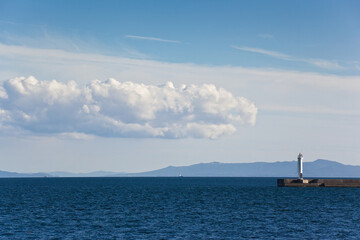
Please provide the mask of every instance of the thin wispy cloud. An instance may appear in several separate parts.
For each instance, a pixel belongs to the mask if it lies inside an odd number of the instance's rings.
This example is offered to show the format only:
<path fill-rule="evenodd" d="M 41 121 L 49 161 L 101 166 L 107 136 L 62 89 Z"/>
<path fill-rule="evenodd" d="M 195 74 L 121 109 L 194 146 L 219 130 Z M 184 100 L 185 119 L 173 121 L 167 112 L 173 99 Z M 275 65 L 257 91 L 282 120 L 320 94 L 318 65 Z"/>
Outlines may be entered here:
<path fill-rule="evenodd" d="M 231 46 L 235 49 L 236 49 L 248 52 L 257 53 L 269 56 L 280 59 L 285 60 L 292 60 L 292 56 L 291 58 L 290 56 L 279 52 L 262 49 L 258 48 L 245 47 Z"/>
<path fill-rule="evenodd" d="M 56 79 L 60 82 L 66 82 L 74 78 L 79 86 L 85 86 L 95 79 L 106 79 L 112 76 L 122 82 L 144 83 L 148 86 L 158 86 L 169 80 L 181 87 L 181 84 L 202 86 L 204 84 L 213 84 L 227 89 L 231 89 L 233 94 L 240 96 L 245 92 L 261 107 L 265 103 L 275 105 L 283 108 L 267 109 L 292 113 L 293 108 L 287 108 L 288 103 L 293 107 L 316 106 L 316 109 L 323 109 L 322 113 L 337 113 L 341 115 L 345 112 L 347 116 L 359 114 L 360 76 L 342 76 L 308 72 L 304 72 L 274 69 L 248 68 L 237 66 L 207 66 L 195 64 L 162 62 L 148 59 L 136 59 L 124 57 L 107 56 L 102 54 L 71 52 L 57 49 L 46 49 L 0 44 L 0 82 L 33 72 L 41 79 Z M 8 89 L 0 87 L 0 99 L 11 99 L 15 94 Z M 0 108 L 0 121 L 10 122 L 8 113 Z M 326 101 L 315 101 L 310 98 L 295 97 L 300 95 L 307 96 L 311 93 L 319 99 L 326 99 Z M 290 56 L 271 51 L 263 52 L 278 57 L 288 58 Z M 298 94 L 292 98 L 290 104 L 288 93 L 296 90 Z M 68 129 L 67 133 L 81 132 L 77 129 Z M 0 125 L 1 132 L 10 125 Z M 162 113 L 158 117 L 169 115 Z M 213 131 L 213 125 L 218 122 L 211 122 Z M 85 133 L 95 135 L 90 131 Z M 50 93 L 45 96 L 54 96 Z M 338 97 L 334 98 L 334 92 Z M 328 109 L 330 103 L 332 109 Z M 43 81 L 38 81 L 44 85 Z M 79 90 L 83 88 L 75 87 Z M 143 122 L 134 122 L 138 124 Z"/>
<path fill-rule="evenodd" d="M 360 92 L 360 80 L 359 76 L 341 76 L 304 72 L 269 69 L 220 66 L 212 67 L 194 64 L 178 63 L 170 63 L 151 60 L 109 56 L 100 54 L 71 52 L 57 49 L 50 49 L 34 48 L 22 46 L 8 45 L 0 43 L 0 62 L 0 81 L 19 75 L 23 75 L 21 68 L 30 69 L 36 71 L 49 78 L 54 77 L 65 79 L 77 79 L 86 82 L 90 79 L 103 78 L 107 78 L 113 76 L 130 79 L 135 75 L 140 82 L 154 82 L 160 84 L 159 79 L 171 79 L 180 81 L 182 83 L 193 84 L 189 79 L 196 79 L 196 83 L 229 83 L 226 87 L 233 88 L 233 82 L 241 76 L 242 79 L 252 79 L 258 82 L 269 81 L 273 83 L 284 82 L 295 84 L 307 85 L 312 88 L 319 87 L 323 92 L 325 88 L 354 92 L 352 91 Z M 11 66 L 19 66 L 19 71 L 11 71 Z M 87 71 L 84 74 L 83 67 L 86 66 Z M 226 76 L 227 81 L 221 80 Z"/>
<path fill-rule="evenodd" d="M 269 34 L 260 34 L 258 36 L 261 38 L 268 39 L 272 39 L 275 37 L 273 35 Z"/>
<path fill-rule="evenodd" d="M 0 25 L 10 25 L 17 26 L 15 25 L 20 26 L 24 26 L 39 27 L 45 27 L 45 25 L 39 24 L 33 24 L 20 22 L 8 21 L 4 20 L 0 20 Z"/>
<path fill-rule="evenodd" d="M 353 61 L 348 64 L 352 65 L 356 70 L 360 71 L 360 61 Z"/>
<path fill-rule="evenodd" d="M 180 44 L 181 42 L 176 40 L 172 40 L 160 38 L 154 37 L 141 36 L 135 35 L 126 35 L 125 37 L 127 38 L 143 40 L 155 41 L 162 42 L 173 43 Z"/>
<path fill-rule="evenodd" d="M 275 51 L 267 50 L 259 48 L 245 47 L 232 46 L 232 48 L 243 51 L 260 54 L 287 61 L 297 62 L 301 62 L 305 63 L 321 68 L 331 70 L 341 70 L 345 68 L 336 61 L 332 61 L 321 59 L 311 59 L 299 58 Z"/>
<path fill-rule="evenodd" d="M 274 113 L 275 112 L 283 112 L 294 113 L 315 114 L 337 115 L 346 116 L 354 116 L 359 117 L 360 115 L 360 111 L 351 111 L 344 109 L 335 109 L 322 106 L 323 107 L 314 106 L 310 105 L 304 106 L 299 106 L 279 105 L 263 104 L 259 106 L 260 111 L 266 111 Z"/>
<path fill-rule="evenodd" d="M 322 68 L 332 70 L 340 70 L 344 69 L 344 67 L 340 65 L 337 61 L 331 61 L 320 59 L 302 59 L 302 61 L 316 66 Z M 299 60 L 300 62 L 301 60 L 301 59 Z"/>

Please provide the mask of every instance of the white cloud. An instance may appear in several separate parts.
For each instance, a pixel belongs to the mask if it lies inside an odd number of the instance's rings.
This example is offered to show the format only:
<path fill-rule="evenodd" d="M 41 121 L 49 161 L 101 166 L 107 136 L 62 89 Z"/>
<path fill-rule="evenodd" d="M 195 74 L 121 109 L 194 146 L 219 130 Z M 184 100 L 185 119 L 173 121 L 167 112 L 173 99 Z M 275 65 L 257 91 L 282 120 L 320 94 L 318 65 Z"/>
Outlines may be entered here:
<path fill-rule="evenodd" d="M 0 87 L 0 98 L 2 98 L 6 99 L 8 97 L 6 92 L 4 88 L 1 86 Z"/>
<path fill-rule="evenodd" d="M 143 40 L 157 41 L 162 42 L 172 43 L 176 43 L 178 44 L 182 42 L 175 40 L 170 40 L 161 38 L 153 37 L 140 36 L 136 35 L 127 35 L 124 37 L 129 38 Z"/>
<path fill-rule="evenodd" d="M 62 138 L 67 138 L 79 140 L 90 140 L 94 138 L 94 136 L 93 135 L 87 134 L 76 132 L 64 132 L 66 133 L 61 133 L 58 135 Z"/>
<path fill-rule="evenodd" d="M 345 68 L 338 63 L 339 62 L 320 59 L 309 59 L 299 58 L 295 57 L 275 51 L 271 51 L 259 48 L 244 47 L 232 46 L 232 48 L 243 51 L 261 54 L 283 60 L 297 62 L 302 62 L 322 68 L 332 70 L 341 70 Z"/>
<path fill-rule="evenodd" d="M 257 109 L 253 103 L 242 97 L 236 97 L 227 91 L 210 84 L 182 86 L 176 87 L 170 82 L 160 86 L 142 84 L 131 82 L 122 82 L 112 79 L 105 81 L 95 80 L 85 86 L 80 86 L 74 81 L 62 83 L 55 80 L 49 81 L 39 81 L 33 77 L 18 77 L 6 81 L 2 83 L 3 94 L 7 96 L 0 99 L 0 124 L 6 126 L 22 129 L 37 134 L 58 134 L 62 136 L 83 139 L 93 135 L 109 137 L 144 137 L 183 138 L 190 137 L 215 139 L 223 135 L 233 134 L 236 130 L 236 125 L 242 123 L 255 124 Z"/>
<path fill-rule="evenodd" d="M 189 135 L 196 138 L 200 138 L 207 137 L 205 138 L 215 139 L 223 135 L 228 135 L 232 134 L 236 132 L 236 128 L 231 124 L 217 124 L 219 125 L 213 124 L 204 124 L 192 123 L 188 123 L 180 136 L 184 136 Z"/>

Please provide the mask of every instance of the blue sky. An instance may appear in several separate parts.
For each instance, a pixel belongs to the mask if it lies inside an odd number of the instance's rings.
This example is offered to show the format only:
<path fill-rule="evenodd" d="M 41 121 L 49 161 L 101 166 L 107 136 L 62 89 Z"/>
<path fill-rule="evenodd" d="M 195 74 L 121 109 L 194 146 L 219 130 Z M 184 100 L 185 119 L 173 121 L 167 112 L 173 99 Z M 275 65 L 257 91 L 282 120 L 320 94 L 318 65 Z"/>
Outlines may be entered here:
<path fill-rule="evenodd" d="M 216 161 L 227 162 L 278 161 L 294 160 L 298 151 L 303 151 L 307 161 L 323 158 L 339 161 L 348 164 L 359 164 L 360 68 L 360 3 L 356 1 L 81 1 L 1 1 L 0 6 L 0 118 L 0 153 L 0 169 L 15 171 L 50 171 L 63 170 L 80 172 L 98 170 L 131 171 L 144 171 L 172 165 L 185 165 L 194 163 Z M 131 98 L 137 91 L 150 92 L 151 97 L 143 95 L 139 101 L 132 102 Z M 120 91 L 102 96 L 104 90 L 126 88 L 127 92 Z M 93 93 L 90 100 L 79 97 L 89 91 Z M 21 92 L 20 86 L 31 86 L 28 92 Z M 165 98 L 165 106 L 155 103 Z M 172 81 L 174 88 L 165 84 Z M 176 107 L 171 101 L 176 96 Z M 135 132 L 132 123 L 139 127 Z M 195 87 L 183 88 L 183 84 Z M 110 77 L 117 80 L 106 82 Z M 72 117 L 82 111 L 78 118 Z M 208 96 L 219 96 L 215 100 Z M 96 89 L 103 89 L 96 94 Z"/>
<path fill-rule="evenodd" d="M 133 49 L 154 59 L 173 62 L 190 62 L 204 64 L 220 64 L 274 67 L 301 68 L 305 70 L 315 70 L 308 64 L 285 62 L 278 59 L 260 58 L 257 54 L 233 51 L 232 46 L 259 48 L 283 53 L 299 58 L 323 59 L 345 65 L 357 60 L 360 53 L 360 48 L 357 43 L 360 37 L 358 12 L 360 7 L 359 1 L 292 1 L 226 1 L 222 3 L 217 1 L 108 1 L 104 4 L 100 1 L 54 1 L 50 3 L 43 1 L 3 1 L 1 16 L 2 37 L 3 41 L 12 41 L 6 38 L 7 34 L 23 37 L 35 38 L 46 41 L 46 37 L 62 36 L 73 42 L 74 46 L 66 46 L 69 50 L 102 52 L 108 54 L 121 54 L 128 49 Z M 139 41 L 125 37 L 129 35 L 153 36 L 180 42 L 176 44 L 153 41 Z M 38 45 L 48 47 L 60 47 L 51 41 L 44 44 L 41 40 Z M 352 68 L 340 73 L 353 73 Z M 83 42 L 87 43 L 84 47 Z"/>

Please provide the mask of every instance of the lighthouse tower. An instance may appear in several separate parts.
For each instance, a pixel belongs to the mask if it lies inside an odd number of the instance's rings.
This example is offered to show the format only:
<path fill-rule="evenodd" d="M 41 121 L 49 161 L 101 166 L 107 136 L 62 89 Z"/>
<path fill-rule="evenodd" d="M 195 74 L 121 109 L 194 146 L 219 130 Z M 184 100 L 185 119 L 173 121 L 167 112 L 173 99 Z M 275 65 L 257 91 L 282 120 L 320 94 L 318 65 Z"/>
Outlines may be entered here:
<path fill-rule="evenodd" d="M 300 153 L 299 153 L 297 158 L 298 162 L 298 178 L 301 180 L 303 180 L 303 155 Z"/>

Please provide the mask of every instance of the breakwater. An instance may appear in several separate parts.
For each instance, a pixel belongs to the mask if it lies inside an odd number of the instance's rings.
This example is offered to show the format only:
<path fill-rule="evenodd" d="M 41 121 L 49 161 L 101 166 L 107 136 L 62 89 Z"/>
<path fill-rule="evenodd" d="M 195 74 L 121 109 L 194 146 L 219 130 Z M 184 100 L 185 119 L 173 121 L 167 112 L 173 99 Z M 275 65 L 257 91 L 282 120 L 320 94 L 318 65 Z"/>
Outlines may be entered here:
<path fill-rule="evenodd" d="M 282 187 L 360 187 L 360 179 L 277 179 L 277 186 Z"/>

